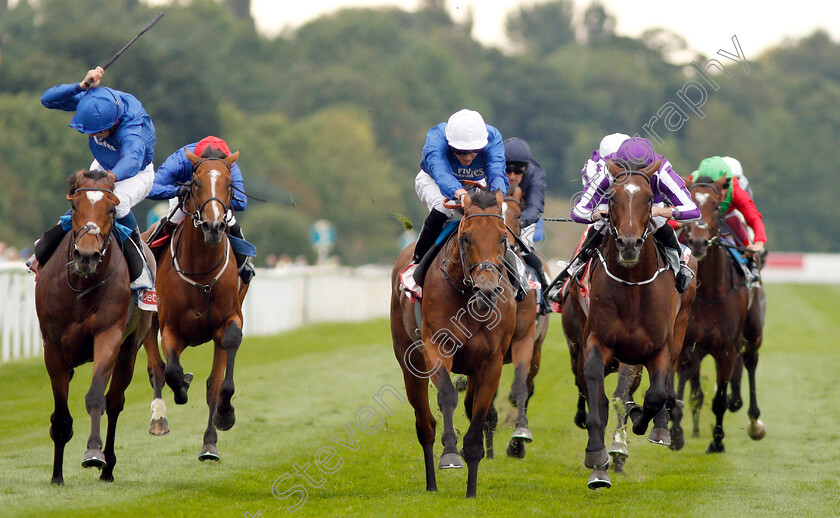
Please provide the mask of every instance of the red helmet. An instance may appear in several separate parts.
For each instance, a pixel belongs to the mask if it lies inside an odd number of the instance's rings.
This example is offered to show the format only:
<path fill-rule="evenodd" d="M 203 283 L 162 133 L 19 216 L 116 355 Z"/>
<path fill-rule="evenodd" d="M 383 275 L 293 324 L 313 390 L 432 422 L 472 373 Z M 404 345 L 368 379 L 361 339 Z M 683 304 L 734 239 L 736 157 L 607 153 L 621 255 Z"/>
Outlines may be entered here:
<path fill-rule="evenodd" d="M 213 136 L 207 136 L 198 142 L 193 152 L 196 155 L 200 157 L 208 147 L 220 150 L 226 154 L 230 156 L 231 152 L 227 144 L 223 139 Z"/>

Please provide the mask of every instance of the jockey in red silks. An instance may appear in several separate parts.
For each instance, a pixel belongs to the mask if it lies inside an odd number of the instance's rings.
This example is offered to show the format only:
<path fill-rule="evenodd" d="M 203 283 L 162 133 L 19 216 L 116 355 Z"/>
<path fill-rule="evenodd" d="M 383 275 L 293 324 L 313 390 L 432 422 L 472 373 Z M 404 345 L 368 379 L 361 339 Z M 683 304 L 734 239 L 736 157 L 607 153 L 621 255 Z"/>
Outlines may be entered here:
<path fill-rule="evenodd" d="M 739 243 L 753 252 L 760 253 L 764 251 L 767 239 L 762 217 L 749 194 L 742 188 L 738 179 L 733 173 L 726 160 L 718 156 L 702 159 L 699 168 L 690 175 L 691 180 L 696 183 L 712 183 L 724 175 L 730 179 L 729 184 L 724 187 L 723 199 L 720 205 L 720 210 L 723 220 Z M 750 265 L 754 277 L 758 277 L 757 268 L 754 261 Z M 754 234 L 752 238 L 744 225 L 744 221 Z M 742 221 L 740 215 L 744 216 Z"/>

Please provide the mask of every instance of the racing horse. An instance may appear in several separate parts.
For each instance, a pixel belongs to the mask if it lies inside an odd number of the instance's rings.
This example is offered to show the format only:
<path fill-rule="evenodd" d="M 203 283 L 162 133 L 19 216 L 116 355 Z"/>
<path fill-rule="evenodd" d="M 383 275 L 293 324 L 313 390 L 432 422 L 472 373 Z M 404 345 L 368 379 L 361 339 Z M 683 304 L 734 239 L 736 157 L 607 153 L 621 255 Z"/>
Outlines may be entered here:
<path fill-rule="evenodd" d="M 229 155 L 209 146 L 200 157 L 187 151 L 187 157 L 193 165 L 193 176 L 189 184 L 183 206 L 191 221 L 186 220 L 175 229 L 169 244 L 160 255 L 156 284 L 159 301 L 157 319 L 165 362 L 164 375 L 167 385 L 173 390 L 175 404 L 185 404 L 188 399 L 188 390 L 192 376 L 185 375 L 179 358 L 187 346 L 197 346 L 212 340 L 214 344 L 213 366 L 207 381 L 206 399 L 209 409 L 208 423 L 199 456 L 200 460 L 219 460 L 216 430 L 228 430 L 235 424 L 235 413 L 231 401 L 234 391 L 234 367 L 236 354 L 242 339 L 242 304 L 249 285 L 240 282 L 231 245 L 225 232 L 233 192 L 230 168 L 240 155 L 238 151 Z M 153 387 L 159 376 L 160 360 L 149 355 L 149 369 Z M 157 333 L 150 333 L 145 344 L 147 351 L 157 351 Z M 156 386 L 156 401 L 159 396 Z"/>
<path fill-rule="evenodd" d="M 506 454 L 511 457 L 524 458 L 526 452 L 525 443 L 534 441 L 528 426 L 527 405 L 534 392 L 534 380 L 539 370 L 541 357 L 541 348 L 547 334 L 549 322 L 548 314 L 538 315 L 536 309 L 536 290 L 531 290 L 523 301 L 517 303 L 516 324 L 510 348 L 505 357 L 504 364 L 514 364 L 514 378 L 508 398 L 517 410 L 514 432 L 506 448 Z M 515 242 L 521 231 L 520 216 L 522 212 L 521 203 L 522 190 L 517 185 L 504 199 L 502 212 L 508 231 L 509 242 Z M 498 420 L 498 415 L 495 406 L 491 401 L 485 426 L 486 452 L 488 458 L 493 458 L 493 440 Z M 512 247 L 518 254 L 521 245 L 517 243 Z M 543 267 L 548 273 L 548 269 L 543 260 Z"/>
<path fill-rule="evenodd" d="M 507 232 L 502 215 L 503 193 L 479 190 L 465 196 L 462 218 L 454 238 L 448 241 L 431 264 L 425 278 L 421 322 L 417 317 L 414 306 L 401 287 L 399 276 L 411 260 L 414 245 L 410 245 L 398 256 L 392 273 L 390 318 L 394 352 L 403 373 L 407 396 L 415 411 L 417 437 L 423 450 L 427 491 L 437 491 L 433 453 L 436 421 L 430 410 L 428 395 L 429 379 L 436 385 L 438 404 L 443 415 L 444 427 L 442 438 L 443 452 L 438 465 L 440 469 L 464 467 L 457 446 L 457 438 L 453 421 L 458 395 L 450 378 L 451 372 L 465 374 L 468 378 L 464 404 L 470 423 L 463 440 L 462 454 L 468 469 L 466 497 L 476 497 L 478 465 L 484 455 L 483 428 L 492 399 L 498 388 L 504 358 L 509 348 L 516 321 L 515 291 L 508 280 L 504 264 L 505 249 L 508 245 Z"/>
<path fill-rule="evenodd" d="M 733 387 L 733 397 L 727 398 L 727 391 L 731 380 L 739 381 L 744 362 L 747 367 L 750 382 L 749 437 L 758 440 L 764 436 L 766 428 L 759 418 L 760 412 L 756 402 L 755 377 L 759 348 L 763 337 L 763 327 L 766 305 L 763 287 L 759 284 L 750 288 L 744 271 L 735 264 L 730 248 L 720 238 L 721 213 L 720 206 L 728 180 L 725 176 L 714 182 L 693 182 L 689 179 L 686 184 L 702 214 L 700 221 L 687 224 L 683 229 L 686 242 L 699 262 L 697 274 L 699 285 L 693 311 L 690 318 L 684 344 L 684 354 L 679 366 L 678 398 L 682 398 L 687 380 L 692 386 L 693 435 L 699 437 L 699 412 L 703 402 L 703 393 L 698 380 L 701 360 L 708 354 L 714 358 L 716 366 L 716 389 L 712 404 L 712 410 L 716 418 L 712 440 L 706 451 L 710 453 L 725 452 L 723 421 L 727 409 L 734 412 L 742 406 L 739 388 Z"/>
<path fill-rule="evenodd" d="M 77 366 L 93 361 L 93 373 L 90 387 L 85 397 L 85 404 L 91 420 L 91 431 L 82 463 L 83 467 L 99 467 L 101 481 L 112 481 L 116 458 L 114 448 L 117 420 L 124 406 L 126 389 L 132 379 L 136 354 L 150 327 L 152 313 L 139 309 L 131 299 L 128 268 L 120 247 L 111 232 L 115 229 L 115 207 L 121 202 L 114 193 L 115 177 L 111 172 L 81 170 L 68 178 L 71 210 L 72 230 L 65 235 L 52 257 L 39 270 L 35 289 L 37 314 L 44 343 L 44 359 L 51 383 L 55 407 L 51 418 L 50 435 L 54 443 L 52 484 L 63 485 L 63 450 L 73 434 L 73 421 L 68 408 L 69 383 Z M 100 430 L 102 413 L 107 413 L 107 430 L 104 451 Z M 154 264 L 150 253 L 145 249 L 147 258 Z"/>
<path fill-rule="evenodd" d="M 573 361 L 578 387 L 582 389 L 588 408 L 585 422 L 589 437 L 584 460 L 585 466 L 593 470 L 587 485 L 593 489 L 612 486 L 606 470 L 610 461 L 603 437 L 609 413 L 609 403 L 604 390 L 605 372 L 619 362 L 631 365 L 643 365 L 648 371 L 650 383 L 641 411 L 630 413 L 635 435 L 645 434 L 652 419 L 654 424 L 648 440 L 656 444 L 669 445 L 668 412 L 675 407 L 673 369 L 682 347 L 682 341 L 694 294 L 692 287 L 680 296 L 674 288 L 674 275 L 657 249 L 652 235 L 651 214 L 653 199 L 650 178 L 661 165 L 659 161 L 644 168 L 609 162 L 608 167 L 615 180 L 609 199 L 607 227 L 609 231 L 601 247 L 596 250 L 597 258 L 590 274 L 590 295 L 592 302 L 587 315 L 581 305 L 567 317 L 564 310 L 564 332 L 571 323 L 566 320 L 576 315 L 579 336 L 577 357 Z"/>

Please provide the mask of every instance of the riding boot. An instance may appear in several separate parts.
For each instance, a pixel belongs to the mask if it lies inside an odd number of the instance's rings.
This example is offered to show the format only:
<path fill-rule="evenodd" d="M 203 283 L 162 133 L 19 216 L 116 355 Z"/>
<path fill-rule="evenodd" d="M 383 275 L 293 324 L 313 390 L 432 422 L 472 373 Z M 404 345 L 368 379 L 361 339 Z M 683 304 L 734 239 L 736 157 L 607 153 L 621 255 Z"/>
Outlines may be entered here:
<path fill-rule="evenodd" d="M 248 284 L 250 281 L 256 274 L 253 264 L 253 259 L 252 257 L 234 252 L 235 260 L 236 258 L 238 272 L 241 279 L 244 284 Z M 239 223 L 238 222 L 229 227 L 229 234 L 240 239 L 245 240 Z"/>
<path fill-rule="evenodd" d="M 527 274 L 525 270 L 525 263 L 511 248 L 507 247 L 505 251 L 505 256 L 504 260 L 506 269 L 510 280 L 515 289 L 515 298 L 516 302 L 521 302 L 527 296 L 529 289 L 529 284 L 527 278 Z"/>
<path fill-rule="evenodd" d="M 589 229 L 585 238 L 577 254 L 551 284 L 552 290 L 547 296 L 551 301 L 560 302 L 559 297 L 560 291 L 567 278 L 578 273 L 586 264 L 594 254 L 594 250 L 600 245 L 603 239 L 603 228 L 598 228 L 593 225 Z"/>
<path fill-rule="evenodd" d="M 551 303 L 547 296 L 547 291 L 549 285 L 544 271 L 542 262 L 537 254 L 532 250 L 530 250 L 522 256 L 523 261 L 536 272 L 541 284 L 541 297 L 539 310 L 540 314 L 545 314 L 551 311 Z"/>
<path fill-rule="evenodd" d="M 37 266 L 31 259 L 26 264 L 37 271 L 38 265 L 44 265 L 54 252 L 60 243 L 66 233 L 60 223 L 44 232 L 43 236 L 35 242 L 34 249 L 34 257 L 37 262 Z"/>
<path fill-rule="evenodd" d="M 425 273 L 429 264 L 436 254 L 427 254 L 431 249 L 436 246 L 436 241 L 448 219 L 447 215 L 435 209 L 432 209 L 424 224 L 416 243 L 414 253 L 412 260 L 412 264 L 418 266 L 413 269 L 409 266 L 408 271 L 413 278 L 418 287 L 422 287 L 424 281 Z M 421 261 L 428 255 L 429 257 L 422 265 Z"/>
<path fill-rule="evenodd" d="M 654 232 L 654 238 L 666 247 L 676 251 L 679 257 L 679 269 L 675 279 L 675 286 L 678 293 L 682 293 L 688 289 L 691 279 L 695 274 L 686 264 L 682 257 L 682 248 L 676 236 L 674 229 L 669 225 L 665 224 Z"/>

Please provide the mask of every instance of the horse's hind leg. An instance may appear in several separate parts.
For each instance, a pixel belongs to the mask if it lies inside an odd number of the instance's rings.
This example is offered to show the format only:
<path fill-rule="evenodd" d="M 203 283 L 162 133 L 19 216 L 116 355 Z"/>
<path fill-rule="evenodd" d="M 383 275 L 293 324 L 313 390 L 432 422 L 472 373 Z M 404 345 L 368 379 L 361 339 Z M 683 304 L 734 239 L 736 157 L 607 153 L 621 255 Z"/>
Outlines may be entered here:
<path fill-rule="evenodd" d="M 748 433 L 753 440 L 761 440 L 766 433 L 766 428 L 763 422 L 759 419 L 760 413 L 756 396 L 756 372 L 759 356 L 759 349 L 763 341 L 763 329 L 766 310 L 766 298 L 763 288 L 760 288 L 757 293 L 749 310 L 744 329 L 745 342 L 743 356 L 743 360 L 748 374 L 750 389 L 750 406 L 748 412 L 750 422 Z"/>
<path fill-rule="evenodd" d="M 54 411 L 50 419 L 51 425 L 48 431 L 54 444 L 54 454 L 53 471 L 51 484 L 64 485 L 63 472 L 63 457 L 65 445 L 73 437 L 73 421 L 67 404 L 68 398 L 70 375 L 71 371 L 61 364 L 61 355 L 45 339 L 45 363 L 50 378 L 54 400 Z"/>
<path fill-rule="evenodd" d="M 87 450 L 83 457 L 82 466 L 86 468 L 95 467 L 101 469 L 108 465 L 105 456 L 102 451 L 103 443 L 100 432 L 101 418 L 106 409 L 105 392 L 112 374 L 122 341 L 122 332 L 120 328 L 124 329 L 124 326 L 116 326 L 94 339 L 94 351 L 98 352 L 99 356 L 94 355 L 92 383 L 85 397 L 86 409 L 91 419 L 91 432 L 87 444 Z"/>
<path fill-rule="evenodd" d="M 466 498 L 475 497 L 477 493 L 477 476 L 479 464 L 485 453 L 483 445 L 483 428 L 489 407 L 498 388 L 502 367 L 502 358 L 488 359 L 474 376 L 470 377 L 469 384 L 474 386 L 475 396 L 473 403 L 472 414 L 469 427 L 463 439 L 463 453 L 468 469 L 468 476 Z"/>
<path fill-rule="evenodd" d="M 717 371 L 717 385 L 715 395 L 712 402 L 712 410 L 716 418 L 716 422 L 713 432 L 713 439 L 706 451 L 708 453 L 717 453 L 726 451 L 723 444 L 724 433 L 723 424 L 723 419 L 728 407 L 727 402 L 727 396 L 728 382 L 731 376 L 735 361 L 733 350 L 729 350 L 715 356 Z"/>
<path fill-rule="evenodd" d="M 622 473 L 626 460 L 629 455 L 626 438 L 626 424 L 630 409 L 639 409 L 635 403 L 629 406 L 632 402 L 631 395 L 638 387 L 641 374 L 641 369 L 630 365 L 621 363 L 619 368 L 617 385 L 613 395 L 613 406 L 616 414 L 617 422 L 612 445 L 609 449 L 609 453 L 613 461 L 613 468 L 615 472 Z"/>
<path fill-rule="evenodd" d="M 669 378 L 668 374 L 670 369 L 670 353 L 667 347 L 663 347 L 659 352 L 646 366 L 649 374 L 650 386 L 645 394 L 642 415 L 638 420 L 634 419 L 633 432 L 637 435 L 643 435 L 647 430 L 649 424 L 665 407 L 667 398 L 666 385 Z M 667 417 L 665 418 L 665 426 L 661 428 L 662 420 L 656 422 L 649 440 L 658 444 L 670 444 L 670 433 L 667 429 Z"/>
<path fill-rule="evenodd" d="M 131 343 L 135 339 L 132 335 L 127 338 L 121 349 L 115 364 L 111 382 L 106 397 L 106 411 L 108 420 L 104 452 L 106 463 L 100 475 L 100 481 L 113 481 L 113 472 L 116 462 L 116 458 L 114 450 L 116 428 L 119 415 L 124 408 L 125 398 L 125 391 L 132 380 L 136 355 L 140 345 Z"/>
<path fill-rule="evenodd" d="M 165 384 L 165 378 L 164 373 L 165 365 L 160 354 L 157 337 L 158 329 L 158 323 L 156 313 L 152 319 L 152 325 L 143 343 L 146 353 L 148 361 L 147 370 L 151 386 L 153 387 L 154 396 L 151 406 L 152 415 L 149 427 L 149 434 L 161 436 L 168 434 L 170 431 L 166 415 L 166 406 L 162 396 L 162 389 Z"/>
<path fill-rule="evenodd" d="M 533 442 L 533 436 L 528 427 L 527 410 L 527 405 L 529 397 L 528 377 L 533 355 L 533 348 L 536 335 L 536 326 L 532 323 L 530 330 L 523 338 L 514 341 L 511 346 L 512 354 L 512 362 L 514 366 L 514 379 L 512 384 L 510 397 L 515 403 L 517 414 L 515 429 L 507 448 L 507 455 L 516 458 L 525 458 L 525 442 Z"/>
<path fill-rule="evenodd" d="M 415 412 L 415 423 L 417 437 L 423 451 L 427 491 L 437 491 L 435 472 L 435 467 L 433 447 L 434 446 L 436 422 L 430 410 L 428 391 L 429 382 L 428 378 L 418 376 L 403 366 L 403 373 L 406 390 L 406 395 Z M 418 363 L 423 361 L 421 356 Z"/>
<path fill-rule="evenodd" d="M 454 412 L 458 400 L 457 393 L 451 381 L 448 369 L 440 367 L 431 377 L 438 390 L 438 405 L 443 417 L 444 427 L 442 436 L 443 452 L 439 464 L 439 469 L 458 468 L 463 468 L 463 463 L 457 448 L 457 437 L 454 426 Z M 468 381 L 468 391 L 470 390 Z M 475 409 L 473 408 L 473 417 Z"/>
<path fill-rule="evenodd" d="M 222 345 L 226 354 L 226 362 L 224 379 L 221 386 L 219 401 L 214 419 L 214 425 L 220 430 L 228 430 L 235 424 L 235 415 L 231 400 L 235 391 L 234 378 L 234 367 L 236 354 L 241 343 L 242 339 L 241 322 L 238 326 L 236 321 L 230 321 L 226 327 L 222 339 Z"/>

